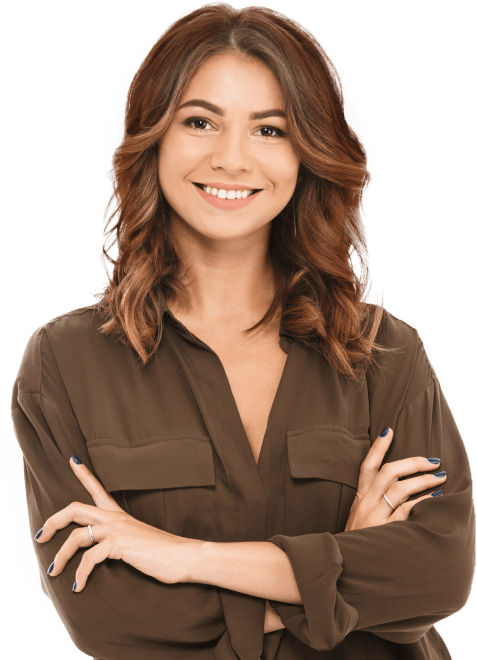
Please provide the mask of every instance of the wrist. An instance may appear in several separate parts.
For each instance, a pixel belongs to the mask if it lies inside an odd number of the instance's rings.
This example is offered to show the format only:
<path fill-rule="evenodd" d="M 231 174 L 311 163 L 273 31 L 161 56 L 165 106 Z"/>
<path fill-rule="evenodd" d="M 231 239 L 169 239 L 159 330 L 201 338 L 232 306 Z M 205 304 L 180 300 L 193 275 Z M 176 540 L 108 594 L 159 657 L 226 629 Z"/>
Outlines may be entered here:
<path fill-rule="evenodd" d="M 210 558 L 211 550 L 210 546 L 215 544 L 214 543 L 196 539 L 193 539 L 191 543 L 191 550 L 186 568 L 186 579 L 182 580 L 183 582 L 200 583 L 207 583 L 206 572 L 207 564 Z"/>
<path fill-rule="evenodd" d="M 264 634 L 275 631 L 286 627 L 284 625 L 281 620 L 281 619 L 274 609 L 270 604 L 268 600 L 266 600 L 265 608 L 264 627 Z"/>

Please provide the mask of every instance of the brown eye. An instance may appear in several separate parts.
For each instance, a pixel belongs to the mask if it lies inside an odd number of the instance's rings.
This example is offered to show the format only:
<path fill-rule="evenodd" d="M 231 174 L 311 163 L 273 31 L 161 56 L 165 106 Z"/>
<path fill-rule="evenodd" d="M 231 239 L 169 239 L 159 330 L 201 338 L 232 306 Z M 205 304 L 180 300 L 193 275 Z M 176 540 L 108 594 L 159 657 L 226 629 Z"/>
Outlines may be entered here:
<path fill-rule="evenodd" d="M 206 119 L 196 117 L 192 117 L 182 122 L 184 125 L 189 126 L 193 128 L 196 128 L 196 130 L 207 130 L 202 127 L 196 127 L 192 125 L 196 123 L 209 124 L 209 123 Z"/>
<path fill-rule="evenodd" d="M 263 137 L 281 137 L 285 136 L 285 132 L 275 127 L 271 126 L 264 126 L 257 130 L 262 131 L 275 131 L 276 135 L 263 135 Z"/>

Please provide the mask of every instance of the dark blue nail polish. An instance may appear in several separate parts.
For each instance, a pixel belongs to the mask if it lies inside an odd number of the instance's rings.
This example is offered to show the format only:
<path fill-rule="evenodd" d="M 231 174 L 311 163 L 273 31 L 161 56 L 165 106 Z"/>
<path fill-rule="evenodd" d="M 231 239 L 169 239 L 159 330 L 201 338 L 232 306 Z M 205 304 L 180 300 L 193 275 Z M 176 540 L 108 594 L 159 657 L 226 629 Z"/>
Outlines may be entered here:
<path fill-rule="evenodd" d="M 446 475 L 446 471 L 441 471 L 437 473 L 434 473 L 434 476 L 439 478 L 444 476 Z"/>
<path fill-rule="evenodd" d="M 54 561 L 53 561 L 47 571 L 47 572 L 49 575 L 52 571 L 54 567 Z"/>
<path fill-rule="evenodd" d="M 75 581 L 73 585 L 72 591 L 75 591 L 76 590 L 77 582 Z"/>
<path fill-rule="evenodd" d="M 79 465 L 83 464 L 82 463 L 82 461 L 74 454 L 73 453 L 72 457 L 75 463 L 77 463 Z"/>
<path fill-rule="evenodd" d="M 34 538 L 35 538 L 36 541 L 41 535 L 43 531 L 43 526 L 37 533 Z"/>
<path fill-rule="evenodd" d="M 389 428 L 387 425 L 383 430 L 380 435 L 380 437 L 385 437 L 387 434 L 389 430 Z"/>
<path fill-rule="evenodd" d="M 442 495 L 442 490 L 439 490 L 435 491 L 435 492 L 430 495 L 433 496 L 433 497 Z"/>
<path fill-rule="evenodd" d="M 441 463 L 439 458 L 429 457 L 427 459 L 430 463 L 435 464 Z"/>

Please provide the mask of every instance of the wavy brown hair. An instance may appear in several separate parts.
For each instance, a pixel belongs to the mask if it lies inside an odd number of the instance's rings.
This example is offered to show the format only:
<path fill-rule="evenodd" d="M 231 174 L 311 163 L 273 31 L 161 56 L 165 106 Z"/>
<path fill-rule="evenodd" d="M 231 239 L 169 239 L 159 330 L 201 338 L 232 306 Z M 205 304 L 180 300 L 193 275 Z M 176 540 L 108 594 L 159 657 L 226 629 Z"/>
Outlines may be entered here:
<path fill-rule="evenodd" d="M 289 203 L 272 221 L 269 246 L 275 281 L 275 297 L 263 318 L 244 333 L 249 333 L 269 323 L 282 309 L 284 329 L 305 344 L 319 348 L 331 367 L 354 381 L 374 363 L 373 353 L 385 350 L 375 342 L 384 308 L 363 302 L 368 283 L 367 250 L 360 214 L 363 191 L 370 180 L 364 148 L 345 120 L 341 85 L 337 72 L 321 46 L 305 28 L 273 9 L 253 6 L 238 10 L 225 3 L 211 3 L 191 12 L 173 23 L 155 44 L 136 73 L 128 91 L 124 137 L 113 158 L 113 191 L 107 209 L 115 198 L 118 206 L 105 225 L 105 238 L 112 234 L 118 248 L 117 260 L 110 258 L 105 240 L 103 255 L 115 266 L 103 293 L 96 294 L 103 332 L 135 350 L 144 366 L 160 344 L 164 296 L 188 300 L 188 292 L 178 276 L 179 262 L 170 237 L 168 204 L 163 195 L 158 178 L 159 147 L 191 78 L 210 56 L 232 51 L 262 60 L 274 72 L 284 100 L 289 138 L 300 159 L 298 183 Z M 361 264 L 361 277 L 356 276 L 350 259 L 354 250 Z M 107 226 L 118 215 L 117 223 L 106 232 Z"/>

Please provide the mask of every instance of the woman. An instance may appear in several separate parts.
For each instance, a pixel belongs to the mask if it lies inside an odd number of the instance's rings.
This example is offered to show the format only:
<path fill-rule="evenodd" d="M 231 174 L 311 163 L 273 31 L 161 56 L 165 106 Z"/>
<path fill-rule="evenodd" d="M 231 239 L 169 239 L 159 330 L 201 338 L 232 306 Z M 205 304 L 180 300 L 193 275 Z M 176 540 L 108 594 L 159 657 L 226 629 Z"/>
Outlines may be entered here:
<path fill-rule="evenodd" d="M 43 586 L 80 651 L 107 660 L 163 658 L 286 660 L 316 658 L 325 650 L 330 658 L 450 658 L 433 624 L 463 607 L 469 594 L 475 563 L 475 525 L 470 468 L 465 448 L 417 331 L 382 308 L 363 302 L 367 270 L 359 281 L 349 259 L 353 247 L 362 259 L 365 247 L 359 212 L 363 189 L 369 179 L 363 147 L 345 121 L 340 90 L 333 67 L 313 37 L 286 17 L 259 6 L 238 10 L 223 4 L 203 7 L 176 21 L 154 46 L 134 78 L 128 96 L 125 137 L 115 156 L 116 236 L 119 250 L 112 278 L 96 304 L 58 316 L 33 332 L 13 390 L 12 417 L 24 458 L 27 498 Z"/>

